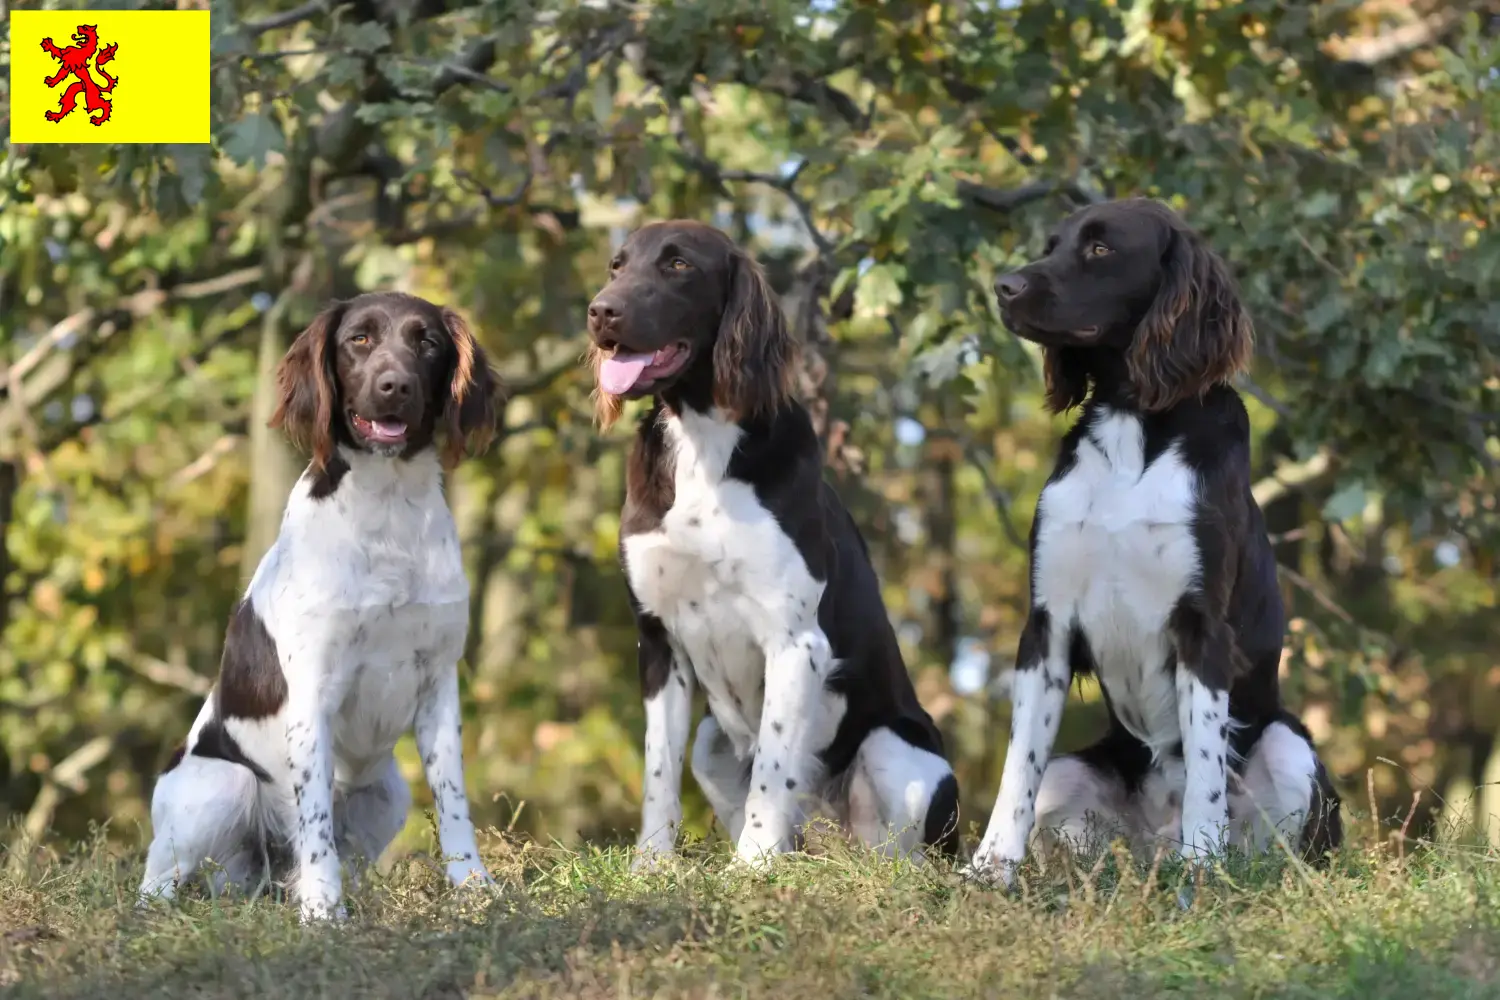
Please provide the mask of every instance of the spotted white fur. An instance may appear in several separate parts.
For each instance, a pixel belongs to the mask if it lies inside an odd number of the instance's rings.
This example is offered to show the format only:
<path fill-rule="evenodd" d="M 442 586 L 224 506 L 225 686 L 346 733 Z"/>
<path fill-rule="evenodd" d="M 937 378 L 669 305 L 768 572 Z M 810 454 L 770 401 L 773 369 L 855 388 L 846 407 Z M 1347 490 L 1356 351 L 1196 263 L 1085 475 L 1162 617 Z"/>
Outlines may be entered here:
<path fill-rule="evenodd" d="M 738 856 L 752 864 L 789 849 L 799 816 L 798 791 L 814 789 L 823 776 L 815 753 L 829 742 L 844 711 L 843 700 L 822 686 L 831 666 L 831 648 L 816 619 L 824 585 L 810 574 L 798 550 L 748 484 L 727 476 L 728 463 L 744 431 L 731 420 L 686 409 L 681 416 L 665 416 L 665 430 L 675 458 L 675 498 L 657 530 L 624 538 L 624 560 L 636 599 L 664 622 L 675 646 L 673 676 L 647 707 L 648 776 L 640 847 L 651 850 L 670 849 L 674 820 L 680 818 L 680 767 L 690 723 L 688 688 L 677 681 L 685 657 L 737 759 L 755 762 L 744 804 L 745 822 L 736 839 Z"/>
<path fill-rule="evenodd" d="M 454 523 L 443 494 L 440 464 L 430 449 L 405 461 L 339 449 L 348 470 L 331 495 L 315 499 L 312 474 L 304 474 L 289 497 L 278 537 L 257 568 L 245 596 L 275 642 L 288 693 L 279 711 L 262 719 L 224 718 L 224 729 L 269 779 L 261 782 L 245 765 L 192 753 L 215 708 L 210 695 L 191 730 L 181 762 L 161 776 L 152 795 L 153 838 L 140 895 L 168 897 L 208 859 L 223 865 L 225 878 L 253 885 L 268 844 L 288 850 L 303 919 L 341 913 L 341 862 L 374 861 L 404 824 L 411 797 L 391 755 L 399 737 L 412 728 L 434 798 L 441 846 L 452 882 L 492 881 L 479 858 L 464 788 L 457 669 L 467 629 L 469 591 Z"/>
<path fill-rule="evenodd" d="M 1075 622 L 1086 632 L 1099 678 L 1121 723 L 1161 761 L 1164 753 L 1182 740 L 1188 760 L 1183 809 L 1193 841 L 1221 840 L 1225 790 L 1222 769 L 1227 750 L 1220 726 L 1229 724 L 1226 693 L 1211 693 L 1179 667 L 1177 677 L 1163 667 L 1174 644 L 1167 623 L 1175 604 L 1199 574 L 1199 557 L 1191 526 L 1197 491 L 1196 476 L 1172 445 L 1147 467 L 1144 454 L 1144 428 L 1138 415 L 1114 410 L 1093 421 L 1077 448 L 1072 468 L 1045 487 L 1039 499 L 1033 573 L 1035 607 L 1047 610 L 1051 625 L 1042 665 L 1019 664 L 1012 692 L 1012 737 L 996 805 L 974 860 L 976 867 L 993 868 L 1005 879 L 1023 855 L 1035 821 L 1037 797 L 1056 736 L 1069 678 L 1069 631 Z M 1193 726 L 1186 725 L 1188 706 L 1219 708 L 1215 723 L 1199 710 Z M 1198 765 L 1202 752 L 1220 769 L 1217 779 Z"/>
<path fill-rule="evenodd" d="M 642 606 L 661 620 L 671 639 L 673 662 L 668 683 L 647 699 L 646 780 L 639 845 L 644 863 L 672 850 L 681 816 L 680 781 L 695 685 L 703 688 L 711 713 L 698 725 L 691 768 L 744 862 L 755 865 L 792 848 L 802 819 L 825 807 L 871 846 L 890 842 L 907 857 L 915 853 L 934 788 L 951 770 L 942 758 L 910 746 L 882 727 L 866 736 L 851 772 L 831 782 L 817 754 L 832 742 L 846 709 L 845 699 L 825 686 L 835 661 L 817 616 L 825 585 L 811 574 L 799 551 L 748 483 L 727 476 L 730 459 L 744 432 L 720 413 L 682 412 L 661 417 L 675 465 L 673 502 L 657 529 L 624 537 L 623 554 L 631 589 Z"/>

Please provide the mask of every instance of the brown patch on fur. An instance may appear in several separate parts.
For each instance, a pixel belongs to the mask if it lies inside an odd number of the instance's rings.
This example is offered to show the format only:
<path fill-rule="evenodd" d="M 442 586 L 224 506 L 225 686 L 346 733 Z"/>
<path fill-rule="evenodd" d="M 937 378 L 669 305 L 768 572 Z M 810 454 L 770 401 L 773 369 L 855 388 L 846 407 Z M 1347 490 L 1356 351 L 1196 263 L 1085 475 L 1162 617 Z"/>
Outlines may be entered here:
<path fill-rule="evenodd" d="M 337 393 L 327 348 L 330 335 L 338 329 L 346 304 L 336 303 L 323 310 L 295 340 L 279 364 L 276 373 L 278 404 L 267 424 L 272 428 L 282 430 L 294 448 L 311 454 L 311 467 L 315 473 L 322 471 L 334 453 L 333 422 Z"/>
<path fill-rule="evenodd" d="M 1160 412 L 1193 397 L 1201 398 L 1213 385 L 1225 383 L 1247 367 L 1253 351 L 1253 327 L 1223 261 L 1192 232 L 1180 227 L 1173 232 L 1173 242 L 1158 295 L 1138 329 L 1126 362 L 1143 411 Z M 1049 395 L 1054 381 L 1049 367 Z"/>
<path fill-rule="evenodd" d="M 445 464 L 451 468 L 468 455 L 480 455 L 494 439 L 500 383 L 467 323 L 453 309 L 443 308 L 441 314 L 456 351 L 456 360 L 449 390 L 449 398 L 442 420 L 445 430 L 443 458 Z"/>

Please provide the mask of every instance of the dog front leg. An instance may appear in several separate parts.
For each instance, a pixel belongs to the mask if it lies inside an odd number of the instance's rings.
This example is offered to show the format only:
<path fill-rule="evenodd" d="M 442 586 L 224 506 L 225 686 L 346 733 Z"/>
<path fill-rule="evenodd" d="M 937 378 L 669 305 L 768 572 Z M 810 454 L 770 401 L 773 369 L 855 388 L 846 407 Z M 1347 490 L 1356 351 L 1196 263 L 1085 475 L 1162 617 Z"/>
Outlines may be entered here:
<path fill-rule="evenodd" d="M 415 736 L 427 780 L 432 793 L 437 817 L 439 842 L 450 882 L 460 886 L 470 882 L 493 885 L 493 880 L 481 860 L 475 837 L 465 790 L 461 730 L 461 710 L 457 670 L 456 665 L 439 670 L 422 691 L 415 720 Z"/>
<path fill-rule="evenodd" d="M 1066 630 L 1055 627 L 1046 608 L 1033 609 L 1020 640 L 1011 694 L 1012 707 L 1011 734 L 998 794 L 986 832 L 965 874 L 984 881 L 998 880 L 1008 887 L 1013 884 L 1015 868 L 1023 858 L 1035 821 L 1037 793 L 1058 731 L 1070 677 L 1066 648 Z"/>
<path fill-rule="evenodd" d="M 1189 859 L 1205 858 L 1219 851 L 1224 846 L 1228 823 L 1227 757 L 1229 753 L 1230 710 L 1227 680 L 1233 639 L 1229 625 L 1185 604 L 1172 613 L 1171 627 L 1178 648 L 1175 681 L 1185 772 L 1182 808 L 1182 857 Z"/>
<path fill-rule="evenodd" d="M 826 636 L 815 625 L 787 635 L 785 641 L 772 647 L 766 656 L 764 702 L 745 813 L 745 823 L 736 846 L 738 859 L 755 867 L 764 867 L 773 855 L 792 849 L 794 831 L 800 819 L 799 799 L 814 789 L 820 767 L 816 755 L 823 717 L 820 700 L 833 658 Z"/>
<path fill-rule="evenodd" d="M 318 698 L 311 694 L 299 698 L 294 691 L 287 704 L 288 718 L 286 730 L 287 754 L 296 821 L 292 839 L 298 870 L 296 890 L 303 922 L 341 916 L 341 877 L 340 860 L 335 844 L 333 813 L 333 757 L 330 727 Z"/>
<path fill-rule="evenodd" d="M 682 818 L 681 779 L 690 732 L 694 682 L 690 666 L 674 653 L 662 621 L 643 610 L 638 615 L 638 663 L 646 716 L 642 817 L 633 868 L 637 870 L 652 868 L 657 858 L 673 853 Z"/>

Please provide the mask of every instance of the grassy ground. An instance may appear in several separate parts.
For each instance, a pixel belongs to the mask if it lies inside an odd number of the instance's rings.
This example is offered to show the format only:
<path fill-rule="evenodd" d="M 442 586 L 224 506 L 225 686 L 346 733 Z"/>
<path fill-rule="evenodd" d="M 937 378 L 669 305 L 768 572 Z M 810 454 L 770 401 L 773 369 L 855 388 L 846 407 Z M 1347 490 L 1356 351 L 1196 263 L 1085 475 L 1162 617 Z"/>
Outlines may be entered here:
<path fill-rule="evenodd" d="M 1230 865 L 1197 891 L 1187 911 L 1178 906 L 1181 873 L 1169 863 L 1152 870 L 1111 856 L 1028 868 L 1017 898 L 963 885 L 946 869 L 918 870 L 835 847 L 824 855 L 784 859 L 765 877 L 733 872 L 722 849 L 697 848 L 662 874 L 632 876 L 622 850 L 577 854 L 494 837 L 485 849 L 503 892 L 453 894 L 425 857 L 405 857 L 352 896 L 350 921 L 334 928 L 303 929 L 291 908 L 268 895 L 249 902 L 193 898 L 140 915 L 130 907 L 141 858 L 94 845 L 61 857 L 14 858 L 0 885 L 0 996 L 61 998 L 192 997 L 466 998 L 495 997 L 1005 997 L 1119 1000 L 1165 997 L 1451 1000 L 1500 997 L 1500 863 L 1484 851 L 1427 847 L 1404 853 L 1356 844 L 1327 872 L 1311 872 L 1282 858 Z"/>

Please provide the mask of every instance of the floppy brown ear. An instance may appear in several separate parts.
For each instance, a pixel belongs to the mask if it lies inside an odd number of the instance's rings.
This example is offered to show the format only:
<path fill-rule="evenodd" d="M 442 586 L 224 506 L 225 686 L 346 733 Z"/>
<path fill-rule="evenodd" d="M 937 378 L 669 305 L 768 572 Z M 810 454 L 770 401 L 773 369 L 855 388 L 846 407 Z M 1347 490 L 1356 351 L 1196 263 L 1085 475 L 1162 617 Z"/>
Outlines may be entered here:
<path fill-rule="evenodd" d="M 324 309 L 296 339 L 278 365 L 276 376 L 278 403 L 268 423 L 271 428 L 281 428 L 296 449 L 311 453 L 312 468 L 320 471 L 334 454 L 334 426 L 338 405 L 338 389 L 329 342 L 342 320 L 346 304 L 337 302 Z"/>
<path fill-rule="evenodd" d="M 444 459 L 449 466 L 456 465 L 466 455 L 479 455 L 486 449 L 494 438 L 500 391 L 499 381 L 467 323 L 453 310 L 444 308 L 440 314 L 455 347 L 456 359 L 443 418 L 445 433 Z"/>
<path fill-rule="evenodd" d="M 744 252 L 736 252 L 732 258 L 733 276 L 728 301 L 720 325 L 713 357 L 715 403 L 737 420 L 770 415 L 792 399 L 796 347 L 781 308 L 759 264 Z"/>
<path fill-rule="evenodd" d="M 1088 370 L 1081 351 L 1068 347 L 1047 347 L 1043 351 L 1044 360 L 1045 404 L 1052 413 L 1061 413 L 1082 404 L 1087 396 L 1089 385 Z"/>
<path fill-rule="evenodd" d="M 1138 328 L 1128 359 L 1129 372 L 1142 409 L 1148 412 L 1164 410 L 1193 397 L 1200 397 L 1216 384 L 1225 383 L 1248 365 L 1253 349 L 1253 326 L 1223 261 L 1193 234 L 1175 229 L 1164 263 L 1164 275 L 1157 297 Z"/>
<path fill-rule="evenodd" d="M 587 360 L 592 372 L 595 386 L 592 395 L 596 424 L 602 429 L 607 429 L 617 421 L 623 411 L 624 403 L 622 398 L 605 392 L 599 388 L 599 371 L 602 364 L 608 359 L 609 355 L 591 342 L 588 349 Z"/>

